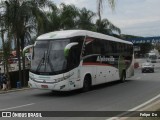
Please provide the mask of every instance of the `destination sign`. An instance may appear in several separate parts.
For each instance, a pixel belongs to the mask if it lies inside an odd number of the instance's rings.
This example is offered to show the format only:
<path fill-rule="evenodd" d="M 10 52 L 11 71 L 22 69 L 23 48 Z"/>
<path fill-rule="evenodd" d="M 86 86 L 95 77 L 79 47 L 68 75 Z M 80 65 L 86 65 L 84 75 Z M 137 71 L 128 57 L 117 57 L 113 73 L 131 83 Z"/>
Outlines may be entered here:
<path fill-rule="evenodd" d="M 135 38 L 127 39 L 127 41 L 129 41 L 135 44 L 149 43 L 160 43 L 160 37 L 145 37 L 143 38 Z"/>

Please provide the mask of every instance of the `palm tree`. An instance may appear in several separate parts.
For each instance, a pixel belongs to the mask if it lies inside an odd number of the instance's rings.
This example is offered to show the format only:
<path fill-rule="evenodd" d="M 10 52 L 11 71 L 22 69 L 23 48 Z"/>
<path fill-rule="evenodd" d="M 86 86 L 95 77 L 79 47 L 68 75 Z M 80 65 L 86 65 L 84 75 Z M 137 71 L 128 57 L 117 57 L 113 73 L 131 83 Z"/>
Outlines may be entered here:
<path fill-rule="evenodd" d="M 28 23 L 27 22 L 27 18 L 28 20 L 27 15 L 28 13 L 26 9 L 26 4 L 23 2 L 22 1 L 20 2 L 17 0 L 7 0 L 9 1 L 5 1 L 5 9 L 6 9 L 5 13 L 5 17 L 6 21 L 5 23 L 8 27 L 9 25 L 9 29 L 14 37 L 16 41 L 17 53 L 18 60 L 19 62 L 18 61 L 19 71 L 19 80 L 22 80 L 21 69 L 21 61 L 20 46 L 21 42 L 20 40 L 24 30 L 23 31 L 24 27 L 24 24 Z"/>
<path fill-rule="evenodd" d="M 5 18 L 3 14 L 0 14 L 0 32 L 1 36 L 0 36 L 2 40 L 2 46 L 3 54 L 4 68 L 4 73 L 8 74 L 7 75 L 8 81 L 8 87 L 10 90 L 10 80 L 9 69 L 9 65 L 8 60 L 10 56 L 11 46 L 11 37 L 9 29 L 9 27 L 7 27 L 4 21 L 5 19 L 3 18 Z M 7 38 L 9 39 L 5 39 L 5 37 L 4 37 L 6 32 L 7 32 Z"/>
<path fill-rule="evenodd" d="M 97 0 L 97 11 L 99 18 L 99 20 L 101 20 L 101 16 L 103 8 L 103 5 L 105 1 L 109 1 L 108 2 L 112 10 L 116 9 L 115 8 L 115 0 Z"/>
<path fill-rule="evenodd" d="M 110 22 L 108 19 L 104 19 L 100 20 L 99 19 L 96 21 L 95 28 L 96 26 L 96 31 L 101 33 L 106 34 L 112 35 L 114 31 L 119 33 L 118 34 L 122 33 L 121 32 L 121 30 Z"/>
<path fill-rule="evenodd" d="M 4 20 L 4 17 L 1 13 L 0 16 L 0 35 L 2 42 L 2 49 L 4 52 L 4 42 L 5 44 L 4 36 L 5 32 L 6 32 Z M 4 65 L 4 73 L 5 71 L 5 63 Z"/>
<path fill-rule="evenodd" d="M 45 31 L 48 32 L 58 30 L 62 29 L 61 28 L 60 25 L 61 25 L 60 10 L 57 6 L 53 4 L 51 8 L 51 11 L 47 12 L 47 16 L 49 24 L 48 26 L 49 26 L 47 30 Z"/>
<path fill-rule="evenodd" d="M 87 8 L 82 8 L 79 12 L 77 23 L 79 29 L 92 30 L 93 26 L 94 26 L 93 19 L 94 18 L 96 14 L 95 13 L 91 11 L 86 9 Z"/>
<path fill-rule="evenodd" d="M 19 68 L 19 80 L 21 80 L 21 68 L 20 55 L 21 57 L 20 49 L 23 49 L 25 41 L 28 35 L 28 38 L 31 38 L 29 37 L 32 30 L 37 31 L 38 34 L 41 34 L 45 32 L 43 29 L 45 28 L 45 23 L 44 21 L 47 21 L 46 17 L 46 16 L 43 11 L 42 8 L 46 6 L 52 6 L 50 1 L 48 0 L 32 0 L 34 1 L 26 0 L 20 0 L 22 1 L 16 0 L 8 0 L 4 2 L 3 1 L 3 6 L 5 19 L 5 23 L 8 27 L 10 31 L 14 37 L 16 41 L 17 53 L 17 55 L 19 63 L 18 62 Z M 23 68 L 24 66 L 24 57 L 23 59 Z"/>
<path fill-rule="evenodd" d="M 61 25 L 60 25 L 62 29 L 75 29 L 76 28 L 75 25 L 76 27 L 76 22 L 78 14 L 78 9 L 73 5 L 65 5 L 63 2 L 61 5 L 60 13 Z"/>
<path fill-rule="evenodd" d="M 98 17 L 99 17 L 97 21 L 96 22 L 96 30 L 99 32 L 107 34 L 113 34 L 113 31 L 115 31 L 119 33 L 120 35 L 121 31 L 118 27 L 117 27 L 111 23 L 111 22 L 106 19 L 104 19 L 102 20 L 101 16 L 103 8 L 103 5 L 105 1 L 107 1 L 108 2 L 111 9 L 114 10 L 115 8 L 115 0 L 101 0 L 97 0 L 97 9 Z"/>

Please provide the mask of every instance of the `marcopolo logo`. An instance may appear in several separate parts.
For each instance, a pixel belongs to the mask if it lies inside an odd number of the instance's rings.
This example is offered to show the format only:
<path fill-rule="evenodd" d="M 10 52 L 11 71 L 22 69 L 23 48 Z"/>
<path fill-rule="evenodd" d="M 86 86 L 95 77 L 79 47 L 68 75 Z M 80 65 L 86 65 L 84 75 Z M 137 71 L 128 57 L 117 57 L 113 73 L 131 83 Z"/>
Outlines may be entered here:
<path fill-rule="evenodd" d="M 110 58 L 104 56 L 102 57 L 103 56 L 98 56 L 97 59 L 97 61 L 102 62 L 114 62 L 115 61 L 115 57 L 114 59 L 113 56 L 108 57 Z"/>

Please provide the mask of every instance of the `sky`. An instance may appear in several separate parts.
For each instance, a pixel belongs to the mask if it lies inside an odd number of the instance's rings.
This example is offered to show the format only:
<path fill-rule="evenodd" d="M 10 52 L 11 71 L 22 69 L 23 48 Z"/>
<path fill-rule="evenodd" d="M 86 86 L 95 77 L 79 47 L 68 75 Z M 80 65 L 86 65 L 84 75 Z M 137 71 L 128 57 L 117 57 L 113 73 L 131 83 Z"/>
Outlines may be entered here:
<path fill-rule="evenodd" d="M 140 36 L 147 37 L 160 36 L 160 0 L 115 0 L 116 2 L 116 6 L 114 11 L 111 10 L 107 2 L 104 3 L 103 7 L 103 11 L 102 18 L 106 18 L 112 22 L 115 25 L 121 29 L 122 34 L 126 34 Z M 59 5 L 60 3 L 73 4 L 77 7 L 80 8 L 86 7 L 88 9 L 94 11 L 92 12 L 97 12 L 97 0 L 52 0 L 55 4 Z M 108 0 L 103 0 L 106 1 Z"/>

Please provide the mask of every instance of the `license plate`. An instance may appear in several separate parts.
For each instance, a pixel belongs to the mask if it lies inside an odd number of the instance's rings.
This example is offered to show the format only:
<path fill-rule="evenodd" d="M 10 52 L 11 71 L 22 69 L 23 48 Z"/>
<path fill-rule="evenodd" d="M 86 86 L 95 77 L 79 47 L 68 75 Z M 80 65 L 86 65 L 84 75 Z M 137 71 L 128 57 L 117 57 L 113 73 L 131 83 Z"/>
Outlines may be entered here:
<path fill-rule="evenodd" d="M 41 85 L 42 88 L 48 88 L 48 85 Z"/>

